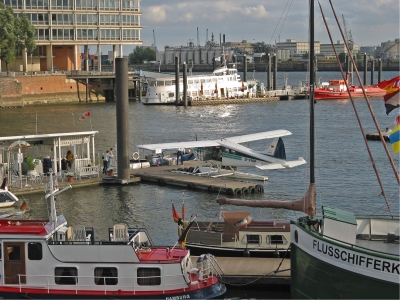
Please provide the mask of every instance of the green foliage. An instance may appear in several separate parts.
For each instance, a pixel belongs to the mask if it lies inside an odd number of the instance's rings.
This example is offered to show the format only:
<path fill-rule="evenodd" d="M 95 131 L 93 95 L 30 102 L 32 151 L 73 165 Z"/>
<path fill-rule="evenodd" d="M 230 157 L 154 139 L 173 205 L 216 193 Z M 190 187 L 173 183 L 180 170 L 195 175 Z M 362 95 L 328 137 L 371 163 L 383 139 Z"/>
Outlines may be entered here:
<path fill-rule="evenodd" d="M 338 55 L 339 59 L 340 62 L 343 63 L 345 62 L 346 58 L 346 54 L 343 52 Z"/>
<path fill-rule="evenodd" d="M 129 56 L 129 64 L 143 64 L 144 61 L 155 61 L 156 59 L 156 55 L 155 51 L 149 48 L 145 47 L 137 46 Z"/>
<path fill-rule="evenodd" d="M 2 3 L 0 3 L 0 59 L 6 62 L 7 68 L 8 70 L 8 65 L 14 61 L 16 57 L 17 50 L 27 48 L 28 53 L 32 53 L 32 51 L 36 48 L 35 39 L 36 30 L 26 15 L 22 14 L 20 18 L 15 18 L 12 8 L 6 6 Z"/>
<path fill-rule="evenodd" d="M 38 165 L 40 161 L 39 159 L 35 159 L 30 156 L 27 156 L 25 160 L 28 166 L 28 170 L 34 170 L 37 165 Z"/>

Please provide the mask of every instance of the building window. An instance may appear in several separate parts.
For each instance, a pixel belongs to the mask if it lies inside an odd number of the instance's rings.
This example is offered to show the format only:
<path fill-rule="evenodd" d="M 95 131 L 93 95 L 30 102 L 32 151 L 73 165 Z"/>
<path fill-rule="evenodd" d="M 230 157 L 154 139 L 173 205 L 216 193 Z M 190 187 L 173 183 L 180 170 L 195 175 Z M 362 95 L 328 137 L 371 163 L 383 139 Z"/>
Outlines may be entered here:
<path fill-rule="evenodd" d="M 133 29 L 131 30 L 123 30 L 123 40 L 139 40 L 140 38 L 139 34 L 139 30 Z"/>
<path fill-rule="evenodd" d="M 28 243 L 28 259 L 31 260 L 42 260 L 43 255 L 42 252 L 42 245 L 41 243 L 37 243 L 31 242 L 32 243 Z"/>
<path fill-rule="evenodd" d="M 137 271 L 137 284 L 140 285 L 160 285 L 161 283 L 161 270 L 158 268 L 138 268 Z"/>
<path fill-rule="evenodd" d="M 118 283 L 118 277 L 117 268 L 95 268 L 94 273 L 95 278 L 94 279 L 96 285 L 117 285 Z"/>
<path fill-rule="evenodd" d="M 127 11 L 139 11 L 139 1 L 137 0 L 122 0 L 122 10 Z"/>
<path fill-rule="evenodd" d="M 56 268 L 55 269 L 55 283 L 61 285 L 76 285 L 78 281 L 77 272 L 77 268 L 73 267 L 58 267 Z"/>

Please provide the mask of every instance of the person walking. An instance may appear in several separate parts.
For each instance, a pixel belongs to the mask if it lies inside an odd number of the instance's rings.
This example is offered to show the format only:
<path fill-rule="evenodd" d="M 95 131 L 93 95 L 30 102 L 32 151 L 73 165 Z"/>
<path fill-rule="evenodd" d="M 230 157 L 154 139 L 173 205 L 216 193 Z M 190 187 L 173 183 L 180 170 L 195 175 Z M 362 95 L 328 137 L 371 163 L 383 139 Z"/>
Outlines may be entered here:
<path fill-rule="evenodd" d="M 185 150 L 183 147 L 179 147 L 181 148 L 178 148 L 177 155 L 177 165 L 179 165 L 179 158 L 181 158 L 181 163 L 183 166 L 183 157 Z"/>
<path fill-rule="evenodd" d="M 107 170 L 109 166 L 110 155 L 109 152 L 111 151 L 107 150 L 106 153 L 103 154 L 103 168 L 102 173 L 105 174 L 107 173 Z"/>

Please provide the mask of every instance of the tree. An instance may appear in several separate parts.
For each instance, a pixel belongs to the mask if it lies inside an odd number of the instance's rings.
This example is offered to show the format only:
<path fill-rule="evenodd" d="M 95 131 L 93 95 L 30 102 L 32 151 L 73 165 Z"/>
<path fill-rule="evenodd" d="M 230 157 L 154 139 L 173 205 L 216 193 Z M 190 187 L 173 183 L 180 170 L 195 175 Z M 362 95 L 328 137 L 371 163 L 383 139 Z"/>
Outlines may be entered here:
<path fill-rule="evenodd" d="M 23 14 L 18 18 L 15 18 L 12 8 L 1 3 L 0 4 L 0 59 L 5 61 L 8 70 L 8 65 L 14 61 L 16 57 L 16 53 L 21 49 L 27 49 L 28 53 L 31 53 L 36 47 L 35 39 L 36 29 L 31 23 L 27 15 Z"/>
<path fill-rule="evenodd" d="M 346 61 L 346 54 L 343 52 L 339 54 L 338 57 L 340 62 L 343 63 Z"/>
<path fill-rule="evenodd" d="M 156 59 L 156 55 L 155 51 L 149 48 L 140 46 L 137 46 L 132 52 L 129 56 L 129 64 L 141 64 L 145 61 L 155 61 Z"/>

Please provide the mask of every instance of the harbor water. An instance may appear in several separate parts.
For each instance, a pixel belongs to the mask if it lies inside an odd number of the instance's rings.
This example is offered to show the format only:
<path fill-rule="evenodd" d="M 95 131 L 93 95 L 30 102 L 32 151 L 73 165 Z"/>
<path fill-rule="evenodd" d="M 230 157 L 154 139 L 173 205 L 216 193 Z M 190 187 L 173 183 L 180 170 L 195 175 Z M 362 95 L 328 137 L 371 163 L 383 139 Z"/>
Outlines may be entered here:
<path fill-rule="evenodd" d="M 309 162 L 309 102 L 304 100 L 227 105 L 190 107 L 160 106 L 146 106 L 138 102 L 129 102 L 129 140 L 131 152 L 135 152 L 137 144 L 214 139 L 279 129 L 291 130 L 292 135 L 284 137 L 287 159 L 293 160 L 303 156 Z M 185 219 L 197 213 L 199 220 L 218 218 L 221 209 L 216 202 L 218 194 L 211 194 L 206 191 L 191 191 L 167 186 L 161 187 L 152 184 L 140 183 L 127 186 L 116 186 L 102 185 L 70 190 L 57 197 L 58 212 L 64 215 L 70 225 L 95 226 L 95 238 L 107 240 L 107 229 L 117 223 L 126 223 L 136 227 L 146 227 L 156 244 L 173 245 L 178 240 L 177 227 L 172 218 L 171 201 L 175 202 L 175 206 L 179 211 L 183 199 L 185 204 Z M 357 214 L 372 213 L 387 215 L 388 211 L 373 170 L 350 100 L 322 100 L 315 103 L 316 127 L 316 163 L 317 213 L 321 213 L 320 206 L 325 205 L 350 210 Z M 0 124 L 2 136 L 53 133 L 96 130 L 95 147 L 99 157 L 108 149 L 115 146 L 117 140 L 115 103 L 84 103 L 76 105 L 31 106 L 20 108 L 2 109 Z M 241 169 L 245 172 L 267 175 L 269 179 L 264 185 L 264 193 L 242 197 L 252 199 L 271 199 L 292 200 L 301 198 L 307 189 L 309 181 L 309 165 L 277 171 L 263 171 L 253 168 Z M 376 141 L 369 142 L 393 214 L 399 214 L 399 188 L 381 143 Z M 277 218 L 294 219 L 302 214 L 281 209 L 262 209 L 224 206 L 224 210 L 249 210 L 255 218 Z M 26 218 L 48 218 L 49 208 L 42 193 L 22 196 L 32 211 Z M 372 98 L 371 102 L 381 128 L 386 128 L 394 119 L 398 112 L 394 111 L 387 117 L 382 98 Z M 377 132 L 364 99 L 356 99 L 356 105 L 366 133 Z M 237 297 L 256 298 L 281 298 L 290 297 L 288 292 L 249 291 L 244 288 L 244 293 L 237 292 Z M 298 81 L 306 80 L 305 73 L 288 73 L 289 84 L 295 86 Z M 263 140 L 249 143 L 249 147 L 258 150 L 265 150 L 271 141 Z M 334 72 L 319 73 L 322 81 L 340 77 L 340 73 Z M 383 80 L 397 76 L 396 72 L 383 72 Z M 82 121 L 77 120 L 85 111 L 91 111 L 91 116 Z M 19 209 L 13 206 L 0 212 L 7 213 Z M 393 155 L 396 166 L 399 167 L 399 155 Z M 256 73 L 255 77 L 265 81 L 263 73 Z M 387 144 L 392 154 L 391 145 Z"/>

